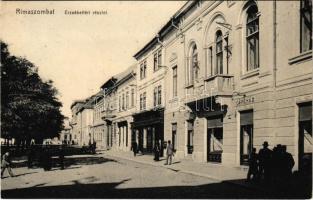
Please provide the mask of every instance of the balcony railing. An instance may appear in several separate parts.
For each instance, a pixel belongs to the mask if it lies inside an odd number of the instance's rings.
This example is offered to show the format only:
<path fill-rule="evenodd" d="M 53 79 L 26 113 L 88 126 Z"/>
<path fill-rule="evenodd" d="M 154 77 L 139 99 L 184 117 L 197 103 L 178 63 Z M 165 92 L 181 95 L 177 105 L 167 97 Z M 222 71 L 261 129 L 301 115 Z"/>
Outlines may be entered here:
<path fill-rule="evenodd" d="M 233 86 L 234 82 L 233 77 L 232 75 L 228 75 L 218 74 L 208 77 L 206 77 L 201 84 L 195 84 L 190 87 L 186 87 L 186 101 L 189 102 L 208 97 L 217 96 L 231 96 L 233 92 Z"/>

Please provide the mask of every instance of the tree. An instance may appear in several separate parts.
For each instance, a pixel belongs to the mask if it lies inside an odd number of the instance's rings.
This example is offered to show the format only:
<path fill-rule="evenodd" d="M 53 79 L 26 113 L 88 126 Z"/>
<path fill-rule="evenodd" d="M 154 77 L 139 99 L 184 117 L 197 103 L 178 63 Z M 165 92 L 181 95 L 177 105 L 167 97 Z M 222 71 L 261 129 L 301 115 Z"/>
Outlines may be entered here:
<path fill-rule="evenodd" d="M 38 68 L 32 63 L 24 58 L 10 55 L 7 44 L 1 41 L 0 40 L 1 48 L 1 133 L 2 133 L 1 137 L 8 139 L 15 138 L 17 144 L 27 142 L 29 145 L 31 139 L 35 139 L 36 143 L 42 143 L 43 139 L 56 137 L 63 128 L 63 121 L 64 117 L 61 113 L 60 109 L 62 104 L 57 98 L 58 91 L 53 87 L 53 83 L 51 80 L 47 81 L 43 81 L 38 74 Z"/>

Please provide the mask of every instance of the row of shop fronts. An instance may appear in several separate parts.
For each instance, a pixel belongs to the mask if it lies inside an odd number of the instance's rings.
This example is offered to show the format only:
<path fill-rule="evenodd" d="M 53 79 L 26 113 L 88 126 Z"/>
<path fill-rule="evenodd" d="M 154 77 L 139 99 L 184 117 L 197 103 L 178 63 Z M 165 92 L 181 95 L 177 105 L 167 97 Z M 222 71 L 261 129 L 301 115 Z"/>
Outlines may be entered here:
<path fill-rule="evenodd" d="M 152 153 L 156 143 L 166 147 L 166 141 L 171 140 L 178 159 L 190 159 L 196 162 L 209 162 L 232 166 L 247 165 L 249 155 L 253 148 L 260 149 L 266 140 L 272 148 L 278 144 L 285 145 L 296 161 L 295 169 L 300 168 L 304 158 L 312 159 L 312 45 L 303 45 L 303 40 L 308 39 L 307 43 L 312 44 L 312 37 L 307 37 L 308 31 L 300 31 L 305 29 L 305 24 L 301 24 L 304 16 L 312 15 L 312 4 L 310 0 L 303 0 L 299 2 L 233 1 L 188 1 L 181 9 L 177 11 L 152 40 L 135 54 L 136 64 L 125 71 L 111 78 L 101 87 L 100 96 L 94 105 L 104 105 L 99 115 L 104 124 L 103 133 L 104 148 L 122 151 L 131 151 L 132 144 L 136 141 L 139 150 L 147 154 Z M 299 40 L 289 40 L 291 35 Z M 290 12 L 286 7 L 295 9 Z"/>

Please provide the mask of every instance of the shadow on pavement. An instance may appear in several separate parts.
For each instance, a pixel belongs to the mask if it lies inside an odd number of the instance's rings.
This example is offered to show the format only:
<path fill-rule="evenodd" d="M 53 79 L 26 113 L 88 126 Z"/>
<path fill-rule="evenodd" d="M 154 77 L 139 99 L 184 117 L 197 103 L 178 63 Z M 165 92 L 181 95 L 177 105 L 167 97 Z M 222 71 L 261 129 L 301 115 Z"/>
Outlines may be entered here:
<path fill-rule="evenodd" d="M 178 186 L 131 188 L 118 188 L 118 186 L 130 180 L 129 179 L 118 182 L 106 183 L 91 183 L 97 178 L 91 177 L 86 180 L 89 183 L 82 183 L 81 180 L 74 180 L 71 185 L 53 186 L 46 186 L 16 189 L 6 190 L 2 191 L 1 197 L 4 198 L 134 198 L 138 199 L 147 198 L 151 199 L 160 198 L 179 198 L 183 199 L 190 198 L 232 198 L 230 199 L 239 198 L 303 198 L 307 199 L 311 197 L 311 190 L 299 184 L 296 188 L 277 188 L 273 187 L 271 190 L 263 191 L 244 187 L 224 182 L 208 184 L 196 186 Z M 243 180 L 232 180 L 235 181 L 245 181 Z"/>

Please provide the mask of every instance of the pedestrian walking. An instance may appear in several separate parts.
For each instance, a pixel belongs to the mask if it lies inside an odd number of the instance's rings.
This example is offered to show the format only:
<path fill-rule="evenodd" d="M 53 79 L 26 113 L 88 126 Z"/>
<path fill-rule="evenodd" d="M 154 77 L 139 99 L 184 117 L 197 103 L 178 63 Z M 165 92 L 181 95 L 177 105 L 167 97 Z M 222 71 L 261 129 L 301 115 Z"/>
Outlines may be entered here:
<path fill-rule="evenodd" d="M 60 148 L 59 153 L 59 161 L 61 170 L 63 170 L 65 168 L 64 163 L 65 156 L 64 153 L 64 147 L 63 144 Z"/>
<path fill-rule="evenodd" d="M 258 156 L 256 153 L 256 148 L 253 148 L 252 151 L 249 156 L 249 168 L 247 176 L 247 181 L 250 181 L 251 180 L 251 176 L 252 176 L 252 180 L 256 180 L 258 175 L 258 160 L 257 156 Z"/>
<path fill-rule="evenodd" d="M 7 169 L 10 176 L 13 177 L 14 177 L 14 175 L 11 168 L 11 157 L 9 152 L 6 152 L 2 157 L 2 161 L 1 168 L 2 166 L 1 173 L 1 177 L 2 179 L 5 169 Z"/>
<path fill-rule="evenodd" d="M 160 147 L 158 142 L 156 142 L 154 149 L 154 155 L 155 153 L 154 159 L 155 161 L 159 161 L 160 153 Z"/>
<path fill-rule="evenodd" d="M 135 141 L 133 141 L 132 146 L 133 147 L 131 147 L 135 157 L 136 157 L 137 149 L 137 142 Z"/>
<path fill-rule="evenodd" d="M 168 142 L 166 150 L 166 154 L 167 156 L 165 165 L 169 165 L 167 164 L 171 165 L 172 163 L 173 149 L 173 145 L 172 145 L 170 140 L 168 140 Z"/>
<path fill-rule="evenodd" d="M 263 146 L 262 150 L 261 148 L 258 154 L 259 168 L 259 178 L 262 179 L 260 178 L 264 177 L 264 180 L 268 181 L 270 177 L 270 162 L 272 154 L 272 149 L 271 151 L 268 147 L 268 142 L 266 141 L 264 141 Z"/>

